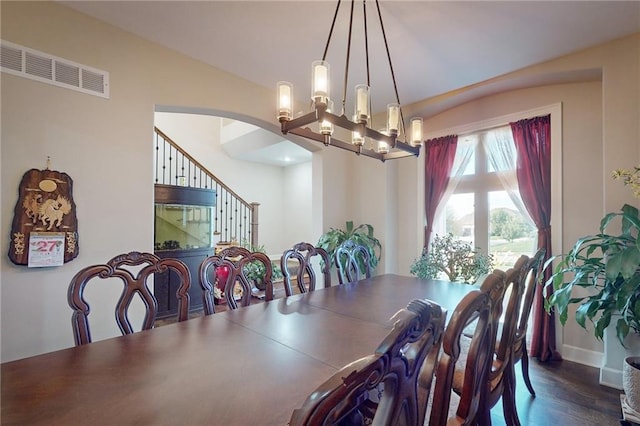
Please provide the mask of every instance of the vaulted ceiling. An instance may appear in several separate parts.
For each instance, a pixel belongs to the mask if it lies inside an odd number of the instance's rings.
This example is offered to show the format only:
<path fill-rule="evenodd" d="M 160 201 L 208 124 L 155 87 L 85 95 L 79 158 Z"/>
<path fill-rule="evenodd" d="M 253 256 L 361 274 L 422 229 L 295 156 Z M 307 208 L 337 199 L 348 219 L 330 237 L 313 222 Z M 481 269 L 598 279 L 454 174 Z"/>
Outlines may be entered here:
<path fill-rule="evenodd" d="M 640 31 L 640 1 L 416 1 L 382 0 L 380 6 L 401 104 L 406 105 L 485 81 L 504 74 Z M 294 84 L 296 98 L 306 103 L 310 93 L 311 62 L 322 57 L 336 5 L 335 1 L 60 1 L 65 5 L 273 90 L 277 81 L 288 80 Z M 374 0 L 367 3 L 367 27 L 369 35 L 369 63 L 374 111 L 380 111 L 385 104 L 395 99 Z M 344 1 L 340 8 L 326 60 L 331 64 L 332 98 L 342 98 L 350 2 Z M 354 13 L 354 23 L 347 91 L 347 107 L 350 112 L 353 86 L 366 81 L 362 19 L 362 2 L 358 1 Z M 586 73 L 569 75 L 539 76 L 537 82 L 527 81 L 510 82 L 509 88 L 562 80 L 591 78 Z M 426 116 L 437 112 L 437 106 L 420 111 Z M 496 92 L 506 89 L 496 84 L 491 90 Z"/>

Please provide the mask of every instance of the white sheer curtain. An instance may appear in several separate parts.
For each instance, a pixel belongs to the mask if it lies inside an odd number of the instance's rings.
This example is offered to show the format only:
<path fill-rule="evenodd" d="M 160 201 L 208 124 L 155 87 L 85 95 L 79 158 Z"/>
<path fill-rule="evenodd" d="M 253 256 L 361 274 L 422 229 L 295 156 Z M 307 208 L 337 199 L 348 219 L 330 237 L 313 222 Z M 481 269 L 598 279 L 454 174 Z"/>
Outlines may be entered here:
<path fill-rule="evenodd" d="M 488 131 L 483 139 L 483 147 L 490 165 L 497 175 L 509 197 L 522 216 L 534 226 L 535 226 L 526 209 L 523 203 L 519 193 L 516 171 L 516 165 L 517 153 L 511 129 L 508 125 Z"/>
<path fill-rule="evenodd" d="M 469 135 L 471 136 L 459 137 L 456 154 L 452 168 L 449 184 L 443 197 L 436 210 L 435 221 L 435 225 L 433 230 L 433 234 L 444 235 L 446 232 L 446 218 L 443 214 L 449 199 L 457 187 L 473 155 L 478 143 L 478 135 Z"/>

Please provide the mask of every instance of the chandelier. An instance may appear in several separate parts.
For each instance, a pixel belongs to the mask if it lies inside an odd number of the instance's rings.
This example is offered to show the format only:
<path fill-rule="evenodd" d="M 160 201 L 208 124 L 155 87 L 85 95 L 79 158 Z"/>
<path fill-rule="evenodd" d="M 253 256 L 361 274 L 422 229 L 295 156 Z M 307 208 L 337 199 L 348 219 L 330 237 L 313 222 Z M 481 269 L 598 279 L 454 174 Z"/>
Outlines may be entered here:
<path fill-rule="evenodd" d="M 395 102 L 387 104 L 387 119 L 384 127 L 377 130 L 373 128 L 371 108 L 369 60 L 366 5 L 366 1 L 362 1 L 366 67 L 366 84 L 356 84 L 354 96 L 354 113 L 352 121 L 345 114 L 347 83 L 348 79 L 355 0 L 351 1 L 343 91 L 340 116 L 333 112 L 333 102 L 330 96 L 330 84 L 329 64 L 325 61 L 342 0 L 338 0 L 322 59 L 312 63 L 312 86 L 311 101 L 312 111 L 299 117 L 293 118 L 293 84 L 286 81 L 278 81 L 277 86 L 277 98 L 278 119 L 281 124 L 281 130 L 283 134 L 289 133 L 322 143 L 326 146 L 334 146 L 383 161 L 393 159 L 419 155 L 423 134 L 422 118 L 412 118 L 410 122 L 409 133 L 405 132 L 404 119 L 399 99 L 396 81 L 379 4 L 377 0 L 375 2 L 395 94 Z M 316 131 L 306 126 L 317 122 Z M 334 133 L 335 127 L 342 129 L 339 135 Z"/>

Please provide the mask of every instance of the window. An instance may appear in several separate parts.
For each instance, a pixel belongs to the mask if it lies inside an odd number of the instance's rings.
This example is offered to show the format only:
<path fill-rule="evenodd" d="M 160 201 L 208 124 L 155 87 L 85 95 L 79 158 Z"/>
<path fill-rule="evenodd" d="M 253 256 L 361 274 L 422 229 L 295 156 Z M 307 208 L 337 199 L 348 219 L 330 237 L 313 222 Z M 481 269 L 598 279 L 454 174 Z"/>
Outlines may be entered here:
<path fill-rule="evenodd" d="M 424 183 L 419 188 L 425 208 L 422 224 L 427 238 L 446 232 L 448 227 L 454 234 L 471 241 L 484 252 L 491 251 L 497 258 L 498 268 L 505 269 L 514 265 L 506 257 L 513 258 L 520 252 L 531 255 L 534 251 L 534 242 L 539 232 L 550 240 L 544 241 L 547 256 L 562 252 L 562 103 L 550 105 L 449 128 L 439 129 L 427 135 L 426 150 L 430 141 L 441 140 L 445 142 L 457 139 L 456 150 L 448 188 L 442 197 L 441 188 L 431 184 L 430 179 L 437 178 L 436 183 L 442 183 L 442 174 L 438 175 L 437 163 L 433 172 L 426 167 L 435 167 L 428 162 L 438 157 L 426 157 L 419 170 L 425 177 Z M 524 237 L 515 237 L 521 232 L 527 232 L 526 224 L 506 215 L 517 211 L 524 220 L 529 215 L 519 208 L 522 204 L 515 180 L 514 165 L 506 166 L 509 152 L 504 147 L 515 146 L 510 140 L 514 137 L 504 130 L 512 126 L 506 124 L 546 115 L 550 117 L 545 133 L 552 142 L 548 148 L 550 156 L 550 174 L 548 191 L 542 196 L 551 198 L 544 201 L 547 211 L 533 210 L 537 215 L 544 213 L 542 218 L 550 226 Z M 554 324 L 550 318 L 538 311 L 533 313 L 540 327 L 532 331 L 547 347 L 544 357 L 549 355 L 555 345 L 547 339 L 553 335 Z M 538 192 L 529 187 L 526 193 L 538 198 Z M 440 199 L 436 206 L 429 202 L 428 196 Z M 429 149 L 438 150 L 442 144 L 433 144 Z M 503 233 L 512 233 L 508 237 L 496 238 Z M 449 170 L 449 162 L 444 169 Z M 509 134 L 509 140 L 503 133 Z"/>
<path fill-rule="evenodd" d="M 525 209 L 519 194 L 515 173 L 516 151 L 509 125 L 460 136 L 448 191 L 443 208 L 439 208 L 434 231 L 438 234 L 451 233 L 462 240 L 467 241 L 482 252 L 493 254 L 496 268 L 506 270 L 512 266 L 521 254 L 533 255 L 537 245 L 537 230 Z"/>

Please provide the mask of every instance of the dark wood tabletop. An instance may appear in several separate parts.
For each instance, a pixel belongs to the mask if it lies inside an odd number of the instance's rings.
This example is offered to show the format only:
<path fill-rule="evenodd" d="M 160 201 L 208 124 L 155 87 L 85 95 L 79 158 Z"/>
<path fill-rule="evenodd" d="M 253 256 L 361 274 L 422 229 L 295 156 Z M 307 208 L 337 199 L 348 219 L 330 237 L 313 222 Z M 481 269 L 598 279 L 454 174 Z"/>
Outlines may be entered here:
<path fill-rule="evenodd" d="M 293 410 L 300 406 L 309 393 L 342 366 L 360 357 L 371 354 L 390 329 L 389 318 L 415 298 L 425 298 L 437 302 L 450 312 L 472 286 L 386 274 L 351 284 L 342 285 L 186 321 L 76 347 L 2 364 L 1 424 L 101 424 L 190 425 L 194 424 L 245 425 L 282 425 L 287 423 Z"/>

